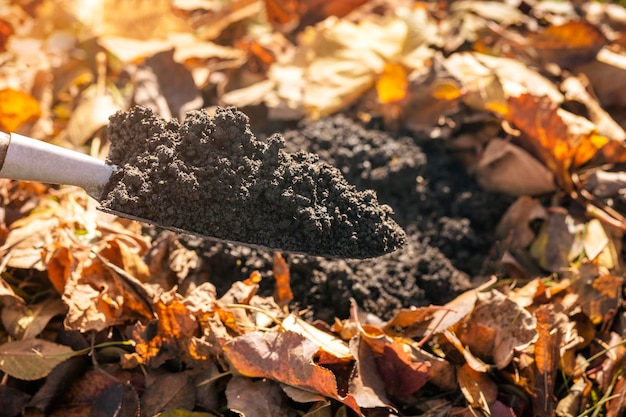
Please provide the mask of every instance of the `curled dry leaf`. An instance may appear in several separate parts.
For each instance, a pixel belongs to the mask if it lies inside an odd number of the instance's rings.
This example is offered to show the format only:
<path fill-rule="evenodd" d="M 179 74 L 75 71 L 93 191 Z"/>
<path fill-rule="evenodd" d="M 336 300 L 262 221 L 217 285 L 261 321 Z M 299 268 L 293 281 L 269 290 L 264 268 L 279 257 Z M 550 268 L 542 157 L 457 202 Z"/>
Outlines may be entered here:
<path fill-rule="evenodd" d="M 290 279 L 290 271 L 287 263 L 279 252 L 275 252 L 273 260 L 273 273 L 276 285 L 275 290 L 274 299 L 279 306 L 284 307 L 293 299 L 293 294 L 291 290 Z"/>
<path fill-rule="evenodd" d="M 500 369 L 506 367 L 510 362 L 515 352 L 523 349 L 535 341 L 537 337 L 536 322 L 534 318 L 528 311 L 506 297 L 498 291 L 491 291 L 477 294 L 477 302 L 472 312 L 464 321 L 460 336 L 461 341 L 475 354 L 479 352 L 488 355 L 484 359 L 493 359 L 494 364 Z"/>

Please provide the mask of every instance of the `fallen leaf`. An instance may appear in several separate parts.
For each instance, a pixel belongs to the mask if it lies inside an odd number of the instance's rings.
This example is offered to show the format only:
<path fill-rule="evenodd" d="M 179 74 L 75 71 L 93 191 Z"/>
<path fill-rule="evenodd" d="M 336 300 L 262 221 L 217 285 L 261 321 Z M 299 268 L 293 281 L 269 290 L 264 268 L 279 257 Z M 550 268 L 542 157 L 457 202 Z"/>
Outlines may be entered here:
<path fill-rule="evenodd" d="M 319 349 L 317 345 L 302 336 L 292 332 L 272 333 L 254 331 L 237 337 L 223 345 L 224 352 L 233 369 L 243 376 L 273 379 L 282 383 L 318 393 L 327 397 L 339 400 L 347 405 L 359 414 L 360 410 L 355 400 L 350 394 L 340 395 L 338 389 L 336 378 L 330 370 L 320 367 L 313 362 L 313 356 Z"/>
<path fill-rule="evenodd" d="M 275 252 L 273 260 L 273 273 L 276 284 L 274 298 L 279 306 L 283 307 L 289 304 L 293 298 L 293 294 L 291 290 L 290 279 L 290 272 L 289 267 L 283 257 L 279 252 Z"/>
<path fill-rule="evenodd" d="M 496 235 L 500 239 L 505 240 L 511 250 L 515 250 L 527 248 L 535 238 L 535 233 L 530 227 L 531 222 L 545 219 L 547 215 L 546 211 L 539 201 L 528 196 L 521 196 L 510 206 L 502 217 L 496 228 Z"/>
<path fill-rule="evenodd" d="M 555 378 L 559 363 L 561 342 L 563 336 L 558 326 L 556 326 L 556 320 L 554 312 L 551 305 L 540 306 L 535 313 L 537 321 L 537 331 L 538 337 L 534 348 L 535 354 L 535 362 L 538 374 L 535 380 L 535 394 L 533 400 L 535 406 L 535 410 L 540 410 L 548 415 L 553 415 L 553 411 L 556 405 L 554 399 Z"/>
<path fill-rule="evenodd" d="M 41 116 L 41 109 L 38 101 L 28 93 L 13 89 L 2 89 L 0 92 L 0 129 L 9 132 L 16 132 L 24 124 L 33 121 Z"/>
<path fill-rule="evenodd" d="M 378 95 L 379 103 L 386 104 L 397 102 L 403 99 L 407 96 L 408 85 L 407 72 L 401 64 L 389 62 L 385 65 L 381 74 L 376 81 L 376 90 Z"/>
<path fill-rule="evenodd" d="M 460 388 L 466 400 L 471 407 L 479 409 L 486 413 L 487 415 L 491 415 L 490 407 L 497 400 L 498 389 L 496 384 L 487 374 L 476 371 L 466 364 L 457 369 L 457 377 Z"/>
<path fill-rule="evenodd" d="M 235 376 L 228 383 L 226 390 L 227 404 L 229 409 L 234 410 L 248 417 L 264 417 L 268 416 L 287 417 L 294 415 L 294 410 L 288 406 L 286 399 L 279 385 L 274 381 L 263 379 L 256 381 L 247 378 Z"/>
<path fill-rule="evenodd" d="M 591 61 L 607 42 L 606 37 L 598 27 L 586 21 L 581 20 L 568 22 L 558 25 L 553 25 L 536 34 L 532 34 L 527 38 L 528 44 L 523 46 L 534 48 L 539 54 L 543 63 L 556 63 L 562 68 L 570 68 Z"/>
<path fill-rule="evenodd" d="M 548 194 L 556 190 L 553 173 L 548 170 L 544 165 L 524 150 L 508 141 L 495 138 L 489 141 L 476 166 L 476 180 L 484 190 L 516 196 Z"/>
<path fill-rule="evenodd" d="M 386 394 L 386 389 L 388 385 L 384 374 L 380 373 L 380 369 L 378 366 L 378 361 L 366 341 L 361 337 L 356 337 L 351 340 L 350 345 L 351 350 L 356 360 L 349 382 L 349 391 L 361 408 L 376 408 L 393 409 L 391 403 Z"/>
<path fill-rule="evenodd" d="M 28 339 L 9 342 L 0 345 L 0 370 L 15 378 L 25 380 L 35 380 L 46 377 L 55 366 L 78 354 L 69 347 L 40 339 Z"/>
<path fill-rule="evenodd" d="M 339 359 L 352 359 L 353 357 L 349 347 L 344 341 L 329 333 L 323 331 L 308 323 L 294 314 L 292 313 L 287 316 L 282 322 L 282 327 L 286 330 L 299 334 L 314 343 L 318 345 L 319 348 Z"/>
<path fill-rule="evenodd" d="M 150 416 L 154 416 L 165 410 L 180 409 L 193 410 L 195 406 L 195 400 L 196 396 L 195 387 L 190 378 L 186 373 L 166 373 L 158 376 L 148 384 L 145 391 L 141 397 L 141 409 L 142 415 Z"/>
<path fill-rule="evenodd" d="M 611 274 L 599 274 L 593 269 L 585 269 L 581 270 L 580 275 L 571 285 L 572 291 L 578 295 L 580 304 L 584 312 L 586 313 L 593 323 L 597 325 L 606 320 L 609 315 L 614 314 L 618 306 L 621 302 L 621 289 L 624 281 L 622 276 L 618 276 Z"/>
<path fill-rule="evenodd" d="M 483 349 L 474 349 L 474 344 L 484 347 L 487 328 L 493 332 L 492 350 L 487 358 L 491 357 L 498 369 L 502 369 L 508 365 L 512 359 L 515 352 L 522 350 L 536 340 L 537 336 L 535 319 L 529 312 L 512 301 L 496 290 L 486 292 L 477 293 L 477 301 L 473 311 L 464 321 L 468 324 L 469 331 L 460 335 L 460 339 L 474 354 Z M 485 327 L 484 331 L 477 334 L 470 333 L 473 328 L 478 332 L 477 323 Z"/>
<path fill-rule="evenodd" d="M 1 312 L 2 322 L 4 327 L 12 337 L 18 340 L 36 338 L 45 328 L 51 319 L 66 314 L 67 308 L 60 298 L 48 298 L 40 304 L 8 306 L 5 305 Z"/>

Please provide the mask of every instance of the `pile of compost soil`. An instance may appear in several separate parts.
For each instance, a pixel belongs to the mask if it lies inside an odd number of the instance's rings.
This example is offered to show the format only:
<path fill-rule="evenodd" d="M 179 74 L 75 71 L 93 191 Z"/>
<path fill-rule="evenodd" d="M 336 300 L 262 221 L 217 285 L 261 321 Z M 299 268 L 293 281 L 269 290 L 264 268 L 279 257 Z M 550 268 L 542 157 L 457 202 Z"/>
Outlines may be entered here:
<path fill-rule="evenodd" d="M 346 181 L 336 168 L 320 161 L 316 155 L 304 151 L 284 152 L 284 138 L 275 134 L 265 143 L 256 139 L 250 129 L 247 116 L 233 108 L 219 108 L 213 118 L 205 110 L 189 112 L 182 124 L 175 120 L 166 121 L 144 107 L 137 107 L 127 112 L 119 112 L 112 116 L 108 128 L 108 135 L 111 143 L 108 162 L 118 167 L 107 184 L 101 202 L 102 208 L 123 213 L 164 226 L 225 240 L 314 255 L 348 258 L 372 257 L 391 252 L 404 244 L 405 233 L 391 218 L 391 207 L 378 203 L 375 193 L 370 190 L 358 190 Z"/>
<path fill-rule="evenodd" d="M 414 305 L 442 304 L 471 287 L 471 277 L 491 273 L 487 262 L 495 240 L 493 233 L 500 218 L 513 199 L 504 196 L 488 193 L 480 189 L 456 158 L 444 149 L 442 141 L 421 141 L 408 137 L 394 138 L 382 131 L 366 128 L 339 114 L 330 118 L 302 124 L 298 129 L 284 133 L 286 149 L 290 151 L 306 150 L 318 154 L 321 160 L 339 168 L 347 180 L 361 189 L 374 189 L 380 201 L 390 205 L 394 211 L 394 217 L 407 233 L 407 243 L 402 249 L 379 258 L 360 260 L 344 260 L 295 255 L 285 256 L 291 269 L 291 281 L 295 304 L 307 311 L 306 316 L 330 322 L 336 317 L 345 318 L 349 315 L 349 301 L 352 296 L 362 308 L 383 318 L 388 318 L 399 308 Z M 245 247 L 205 242 L 183 237 L 183 243 L 198 250 L 202 258 L 201 276 L 215 284 L 220 294 L 226 291 L 234 280 L 245 279 L 254 269 L 269 277 L 261 282 L 263 292 L 271 294 L 273 283 L 271 277 L 272 253 Z"/>

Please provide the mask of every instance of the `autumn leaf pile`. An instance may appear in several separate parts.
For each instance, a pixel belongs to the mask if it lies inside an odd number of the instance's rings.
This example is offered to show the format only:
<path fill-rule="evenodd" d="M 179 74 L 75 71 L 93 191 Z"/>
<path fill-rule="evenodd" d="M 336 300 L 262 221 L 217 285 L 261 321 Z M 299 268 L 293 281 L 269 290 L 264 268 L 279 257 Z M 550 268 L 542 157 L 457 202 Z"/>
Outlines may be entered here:
<path fill-rule="evenodd" d="M 1 179 L 0 196 L 0 371 L 0 415 L 55 416 L 373 416 L 620 416 L 626 411 L 623 239 L 626 205 L 624 164 L 626 160 L 626 10 L 620 5 L 595 2 L 421 2 L 405 0 L 284 0 L 172 1 L 108 0 L 86 1 L 23 0 L 0 3 L 0 131 L 16 132 L 104 158 L 107 148 L 105 128 L 110 114 L 135 104 L 150 106 L 163 117 L 181 117 L 188 109 L 233 104 L 248 113 L 256 126 L 346 112 L 365 120 L 380 116 L 387 129 L 443 141 L 485 189 L 519 197 L 497 224 L 502 274 L 442 306 L 415 306 L 384 321 L 352 305 L 352 316 L 332 323 L 306 322 L 292 307 L 288 261 L 274 254 L 275 296 L 259 296 L 260 274 L 255 273 L 219 296 L 213 284 L 191 273 L 199 264 L 198 255 L 169 232 L 147 234 L 141 225 L 96 211 L 96 203 L 78 189 Z"/>

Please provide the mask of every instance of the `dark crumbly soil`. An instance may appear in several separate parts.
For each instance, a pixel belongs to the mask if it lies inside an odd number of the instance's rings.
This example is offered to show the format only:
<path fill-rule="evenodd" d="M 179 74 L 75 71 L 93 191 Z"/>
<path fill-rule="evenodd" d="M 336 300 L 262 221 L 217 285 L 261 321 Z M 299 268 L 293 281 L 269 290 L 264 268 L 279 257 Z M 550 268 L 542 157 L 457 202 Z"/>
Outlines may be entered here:
<path fill-rule="evenodd" d="M 393 138 L 379 130 L 368 130 L 341 115 L 315 122 L 303 124 L 300 128 L 284 134 L 287 151 L 305 150 L 317 153 L 321 159 L 339 168 L 348 181 L 361 189 L 375 189 L 380 200 L 394 208 L 394 217 L 407 232 L 407 243 L 404 248 L 379 258 L 362 260 L 342 260 L 293 255 L 286 257 L 290 265 L 295 302 L 303 309 L 309 309 L 308 318 L 318 318 L 330 323 L 335 316 L 343 318 L 348 317 L 350 296 L 367 311 L 388 319 L 399 307 L 444 303 L 471 287 L 470 278 L 492 272 L 485 266 L 495 239 L 493 235 L 496 225 L 512 199 L 482 191 L 457 160 L 444 149 L 440 141 L 417 141 L 409 137 Z M 272 260 L 271 253 L 238 246 L 209 243 L 188 238 L 182 240 L 189 247 L 197 248 L 202 255 L 201 276 L 213 282 L 222 294 L 234 280 L 244 279 L 255 269 L 270 278 Z M 272 279 L 262 280 L 262 290 L 271 294 Z"/>
<path fill-rule="evenodd" d="M 147 108 L 138 107 L 127 112 L 119 112 L 111 117 L 108 129 L 111 146 L 108 162 L 119 167 L 108 183 L 101 202 L 102 207 L 148 220 L 160 225 L 225 240 L 314 255 L 348 258 L 368 258 L 391 252 L 404 244 L 405 234 L 391 218 L 390 206 L 379 204 L 375 193 L 370 190 L 359 191 L 347 182 L 336 168 L 320 161 L 316 155 L 305 151 L 285 152 L 283 138 L 276 134 L 265 143 L 256 139 L 250 129 L 247 116 L 233 108 L 220 108 L 212 118 L 204 111 L 189 112 L 182 125 L 176 120 L 164 121 Z"/>

